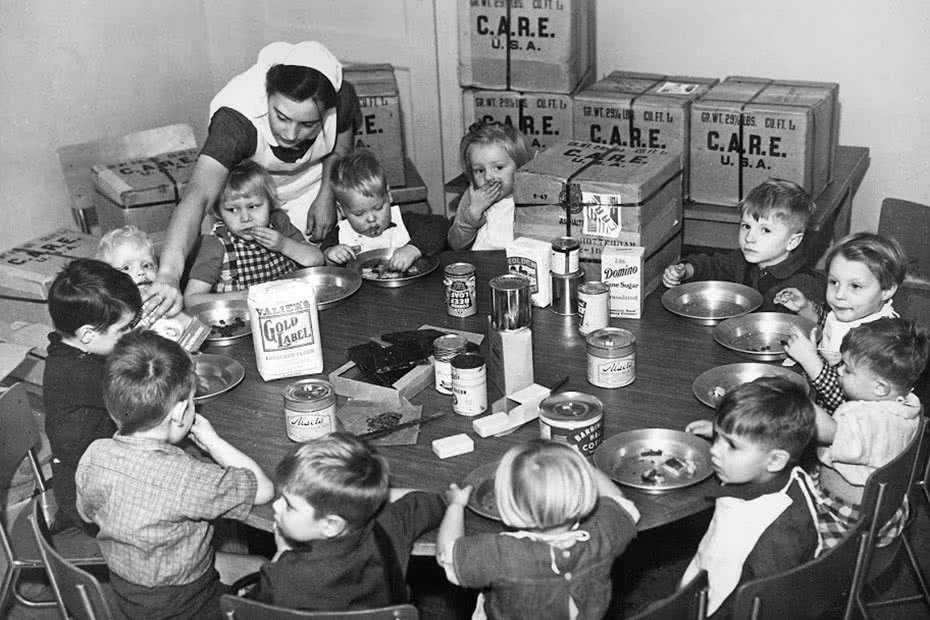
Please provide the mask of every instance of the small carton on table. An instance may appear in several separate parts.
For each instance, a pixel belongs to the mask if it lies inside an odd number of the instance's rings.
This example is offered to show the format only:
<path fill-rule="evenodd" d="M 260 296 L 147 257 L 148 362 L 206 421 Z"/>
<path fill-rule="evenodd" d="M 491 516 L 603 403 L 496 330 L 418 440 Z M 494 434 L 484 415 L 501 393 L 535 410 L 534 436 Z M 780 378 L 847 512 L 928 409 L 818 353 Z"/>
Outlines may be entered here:
<path fill-rule="evenodd" d="M 355 147 L 368 149 L 375 153 L 384 170 L 388 184 L 393 187 L 401 187 L 407 185 L 401 111 L 398 87 L 393 68 L 390 64 L 362 64 L 346 66 L 344 70 L 344 79 L 352 84 L 356 89 L 362 113 L 362 123 L 355 131 Z"/>
<path fill-rule="evenodd" d="M 609 286 L 609 305 L 611 317 L 638 319 L 642 316 L 643 303 L 646 297 L 659 286 L 662 280 L 662 275 L 666 267 L 679 261 L 681 254 L 682 236 L 679 232 L 649 258 L 644 257 L 643 247 L 606 247 L 601 257 L 600 273 L 595 277 L 587 273 L 588 279 L 599 279 Z"/>

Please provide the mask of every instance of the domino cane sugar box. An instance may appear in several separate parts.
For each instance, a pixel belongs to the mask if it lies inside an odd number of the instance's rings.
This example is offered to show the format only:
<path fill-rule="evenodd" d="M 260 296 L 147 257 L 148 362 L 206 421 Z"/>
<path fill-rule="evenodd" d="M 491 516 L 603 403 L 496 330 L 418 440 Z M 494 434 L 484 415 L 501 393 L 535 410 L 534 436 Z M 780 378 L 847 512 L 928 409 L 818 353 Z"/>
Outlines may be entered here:
<path fill-rule="evenodd" d="M 377 157 L 383 168 L 388 184 L 393 187 L 401 187 L 407 185 L 401 111 L 398 87 L 393 67 L 389 64 L 363 64 L 347 66 L 344 70 L 344 79 L 354 85 L 359 101 L 363 120 L 354 135 L 355 146 L 371 150 Z"/>

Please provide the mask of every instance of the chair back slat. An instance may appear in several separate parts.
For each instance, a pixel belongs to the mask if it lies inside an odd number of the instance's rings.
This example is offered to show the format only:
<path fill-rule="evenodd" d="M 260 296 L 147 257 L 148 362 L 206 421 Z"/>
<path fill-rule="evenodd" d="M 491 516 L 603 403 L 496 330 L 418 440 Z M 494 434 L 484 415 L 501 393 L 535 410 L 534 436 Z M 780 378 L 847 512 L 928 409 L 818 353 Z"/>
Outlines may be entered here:
<path fill-rule="evenodd" d="M 708 580 L 707 572 L 702 570 L 691 582 L 668 597 L 654 603 L 628 620 L 704 620 L 706 616 Z"/>
<path fill-rule="evenodd" d="M 917 431 L 905 450 L 890 462 L 874 471 L 867 479 L 861 505 L 863 517 L 875 532 L 890 519 L 900 507 L 916 475 L 917 457 L 924 439 L 924 427 L 926 423 L 923 417 L 921 408 L 920 421 Z"/>
<path fill-rule="evenodd" d="M 366 610 L 333 612 L 323 611 L 302 611 L 288 609 L 230 595 L 225 593 L 220 600 L 221 609 L 226 620 L 419 620 L 418 610 L 413 605 L 405 604 Z"/>
<path fill-rule="evenodd" d="M 20 383 L 16 383 L 0 396 L 0 487 L 7 488 L 20 464 L 30 451 L 39 442 L 39 433 L 37 424 L 29 402 L 25 387 Z"/>

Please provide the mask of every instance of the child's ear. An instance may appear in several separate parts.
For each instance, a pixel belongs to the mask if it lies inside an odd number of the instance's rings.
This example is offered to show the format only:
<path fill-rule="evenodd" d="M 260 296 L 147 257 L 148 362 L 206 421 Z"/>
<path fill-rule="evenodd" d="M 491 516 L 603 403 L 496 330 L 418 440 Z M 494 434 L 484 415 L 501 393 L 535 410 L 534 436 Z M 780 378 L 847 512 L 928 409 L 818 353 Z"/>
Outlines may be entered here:
<path fill-rule="evenodd" d="M 790 236 L 787 242 L 787 250 L 790 252 L 797 248 L 801 243 L 804 237 L 804 231 L 797 233 Z"/>
<path fill-rule="evenodd" d="M 172 408 L 169 414 L 169 418 L 172 424 L 179 427 L 183 427 L 186 424 L 184 419 L 188 408 L 188 400 L 183 400 L 176 403 Z"/>
<path fill-rule="evenodd" d="M 337 537 L 343 534 L 347 527 L 347 524 L 343 517 L 333 514 L 322 517 L 321 530 L 326 537 L 331 538 Z"/>
<path fill-rule="evenodd" d="M 767 471 L 771 473 L 777 473 L 783 471 L 790 461 L 790 456 L 788 452 L 782 449 L 775 448 L 770 450 L 765 464 Z"/>
<path fill-rule="evenodd" d="M 883 289 L 881 292 L 881 298 L 883 301 L 887 301 L 892 298 L 898 289 L 898 283 L 894 283 L 887 289 Z"/>
<path fill-rule="evenodd" d="M 75 335 L 82 344 L 85 345 L 89 344 L 97 337 L 97 331 L 92 325 L 82 325 L 75 331 Z"/>
<path fill-rule="evenodd" d="M 888 396 L 892 390 L 891 384 L 885 379 L 878 377 L 874 377 L 872 387 L 873 394 L 879 399 L 882 399 Z"/>
<path fill-rule="evenodd" d="M 393 196 L 389 188 L 387 191 L 387 198 L 389 206 L 394 204 Z"/>

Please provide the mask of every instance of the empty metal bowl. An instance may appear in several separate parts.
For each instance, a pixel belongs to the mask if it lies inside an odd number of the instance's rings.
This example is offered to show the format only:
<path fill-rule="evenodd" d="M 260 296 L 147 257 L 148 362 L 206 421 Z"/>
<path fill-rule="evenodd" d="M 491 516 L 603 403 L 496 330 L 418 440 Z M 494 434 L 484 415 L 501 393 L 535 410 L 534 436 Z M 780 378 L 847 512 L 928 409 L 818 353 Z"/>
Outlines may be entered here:
<path fill-rule="evenodd" d="M 808 335 L 815 326 L 812 321 L 793 314 L 774 312 L 759 312 L 726 320 L 715 327 L 713 334 L 716 341 L 723 346 L 735 351 L 750 359 L 757 361 L 770 361 L 784 359 L 786 355 L 784 347 L 791 334 L 791 327 L 795 326 Z"/>
<path fill-rule="evenodd" d="M 196 403 L 208 402 L 236 386 L 244 379 L 245 371 L 242 365 L 236 360 L 228 356 L 213 354 L 201 353 L 193 357 L 197 379 L 197 384 L 194 399 Z"/>
<path fill-rule="evenodd" d="M 708 406 L 714 408 L 726 392 L 735 387 L 744 383 L 750 382 L 760 377 L 776 376 L 786 378 L 807 390 L 808 386 L 806 380 L 798 373 L 784 366 L 754 362 L 744 362 L 719 366 L 709 369 L 697 377 L 693 383 L 692 387 L 694 395 L 699 401 Z"/>
<path fill-rule="evenodd" d="M 327 310 L 357 292 L 361 286 L 361 277 L 357 272 L 343 267 L 327 266 L 301 268 L 281 278 L 288 279 L 302 280 L 311 284 L 314 288 L 316 296 L 318 310 Z"/>
<path fill-rule="evenodd" d="M 760 307 L 763 302 L 762 294 L 750 287 L 733 282 L 710 280 L 685 283 L 667 290 L 662 297 L 662 305 L 671 312 L 704 325 L 715 325 L 722 320 L 744 315 Z"/>

